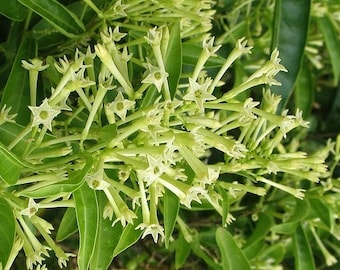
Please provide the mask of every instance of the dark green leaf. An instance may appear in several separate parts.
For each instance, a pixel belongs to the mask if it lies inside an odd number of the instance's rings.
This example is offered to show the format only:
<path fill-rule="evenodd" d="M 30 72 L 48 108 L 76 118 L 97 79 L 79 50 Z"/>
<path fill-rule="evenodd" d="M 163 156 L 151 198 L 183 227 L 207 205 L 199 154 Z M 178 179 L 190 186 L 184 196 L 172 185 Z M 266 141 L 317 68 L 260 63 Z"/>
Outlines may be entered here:
<path fill-rule="evenodd" d="M 218 247 L 219 247 L 222 258 L 222 262 L 223 270 L 244 270 L 251 269 L 249 262 L 242 251 L 238 246 L 231 234 L 224 228 L 221 227 L 216 230 L 216 239 Z"/>
<path fill-rule="evenodd" d="M 278 233 L 287 234 L 293 234 L 299 222 L 306 218 L 306 217 L 309 213 L 310 209 L 310 205 L 308 201 L 309 200 L 305 200 L 295 199 L 296 203 L 293 214 L 290 216 L 288 220 L 281 224 L 278 224 L 271 227 L 271 231 Z"/>
<path fill-rule="evenodd" d="M 51 24 L 59 31 L 66 36 L 71 38 L 75 38 L 78 34 L 82 33 L 85 29 L 84 25 L 76 15 L 56 0 L 48 0 L 50 1 L 42 0 L 19 0 L 20 4 L 21 3 L 39 15 L 46 20 Z"/>
<path fill-rule="evenodd" d="M 312 74 L 311 70 L 310 70 L 308 65 L 303 60 L 297 80 L 295 89 L 294 94 L 295 108 L 298 109 L 302 110 L 304 118 L 308 117 L 311 111 L 314 100 L 314 88 Z"/>
<path fill-rule="evenodd" d="M 76 213 L 74 208 L 67 208 L 63 217 L 60 223 L 56 237 L 56 240 L 59 241 L 59 242 L 64 240 L 74 233 L 78 230 L 77 224 Z"/>
<path fill-rule="evenodd" d="M 58 195 L 65 193 L 71 193 L 77 189 L 83 184 L 85 176 L 92 166 L 93 160 L 91 156 L 86 156 L 86 163 L 83 168 L 70 176 L 69 179 L 59 182 L 55 184 L 51 184 L 47 183 L 45 186 L 35 185 L 31 186 L 24 190 L 20 191 L 20 195 L 29 197 L 34 198 L 44 198 L 52 196 Z"/>
<path fill-rule="evenodd" d="M 113 252 L 118 242 L 123 229 L 121 223 L 117 223 L 112 227 L 112 221 L 108 220 L 110 219 L 105 219 L 101 216 L 99 216 L 98 225 L 97 237 L 94 252 L 90 264 L 90 269 L 97 270 L 104 270 L 108 268 L 113 258 Z M 103 213 L 105 205 L 106 205 L 107 201 L 105 194 L 101 192 L 102 193 L 97 193 L 98 200 L 99 206 L 99 211 L 100 215 Z"/>
<path fill-rule="evenodd" d="M 165 241 L 165 246 L 168 247 L 169 245 L 170 238 L 174 229 L 175 224 L 179 209 L 179 198 L 173 193 L 167 189 L 165 189 L 164 194 L 164 221 Z"/>
<path fill-rule="evenodd" d="M 0 145 L 0 179 L 9 185 L 11 185 L 15 184 L 17 180 L 18 180 L 20 175 L 21 169 L 25 167 L 25 164 L 18 159 L 15 155 L 6 149 L 6 147 L 1 144 Z"/>
<path fill-rule="evenodd" d="M 182 233 L 176 241 L 175 246 L 175 268 L 179 270 L 186 261 L 191 251 L 191 244 L 185 240 L 185 239 Z"/>
<path fill-rule="evenodd" d="M 137 225 L 129 224 L 123 229 L 123 230 L 120 236 L 120 238 L 115 248 L 113 253 L 113 257 L 115 257 L 138 241 L 141 236 L 143 232 L 143 231 L 139 229 L 135 230 Z M 140 224 L 142 221 L 141 209 L 138 209 L 136 215 L 139 217 L 133 222 L 136 224 Z"/>
<path fill-rule="evenodd" d="M 244 246 L 243 252 L 246 254 L 248 259 L 252 259 L 252 257 L 248 256 L 248 254 L 255 254 L 251 251 L 256 250 L 258 253 L 260 250 L 262 245 L 257 243 L 261 243 L 264 239 L 270 230 L 271 226 L 272 226 L 273 222 L 272 218 L 268 215 L 264 213 L 259 213 L 259 218 L 257 222 L 256 221 L 256 225 L 255 229 L 252 234 L 248 239 Z"/>
<path fill-rule="evenodd" d="M 17 1 L 19 0 L 9 0 L 11 1 L 4 0 L 0 0 L 0 13 L 12 20 L 19 21 L 23 21 L 26 17 L 27 11 L 28 10 Z"/>
<path fill-rule="evenodd" d="M 296 79 L 298 75 L 305 47 L 308 29 L 310 8 L 310 0 L 277 0 L 274 16 L 274 21 L 272 43 L 272 50 L 277 47 L 280 53 L 281 62 L 289 72 L 280 72 L 276 77 L 277 80 L 283 84 L 280 86 L 275 86 L 271 87 L 272 92 L 282 96 L 282 101 L 280 104 L 280 110 L 282 110 L 286 105 L 290 96 L 291 96 Z"/>
<path fill-rule="evenodd" d="M 168 78 L 169 85 L 171 98 L 173 98 L 177 89 L 179 79 L 182 69 L 182 52 L 180 30 L 180 24 L 176 22 L 172 27 L 170 31 L 170 37 L 169 42 L 165 59 L 165 68 L 169 75 Z"/>
<path fill-rule="evenodd" d="M 0 215 L 0 265 L 5 266 L 9 257 L 15 238 L 15 218 L 12 209 L 10 205 L 4 198 L 0 197 L 0 210 L 1 208 Z"/>
<path fill-rule="evenodd" d="M 28 60 L 34 56 L 35 48 L 33 40 L 26 34 L 23 38 L 19 48 L 16 55 L 11 72 L 6 84 L 1 100 L 1 109 L 5 104 L 13 109 L 9 112 L 18 114 L 16 121 L 18 124 L 27 125 L 30 120 L 30 115 L 28 107 L 30 103 L 30 95 L 28 81 L 28 71 L 24 69 L 21 65 L 21 61 L 24 59 Z"/>
<path fill-rule="evenodd" d="M 76 209 L 76 213 L 78 226 L 80 239 L 78 257 L 78 266 L 80 270 L 88 270 L 92 256 L 94 252 L 97 234 L 97 226 L 99 217 L 98 204 L 97 197 L 95 191 L 88 186 L 87 183 L 83 183 L 83 185 L 73 193 L 75 202 Z"/>
<path fill-rule="evenodd" d="M 333 227 L 330 209 L 329 208 L 322 199 L 316 198 L 309 198 L 308 201 L 310 202 L 311 208 L 315 214 L 317 218 L 318 218 L 331 230 L 332 226 Z"/>
<path fill-rule="evenodd" d="M 299 224 L 294 234 L 293 239 L 294 254 L 295 264 L 295 269 L 298 270 L 307 270 L 305 269 L 311 270 L 315 269 L 315 265 L 313 256 L 310 244 L 309 243 L 308 239 L 302 226 Z"/>
<path fill-rule="evenodd" d="M 324 17 L 317 18 L 318 22 L 318 25 L 321 31 L 324 38 L 332 66 L 334 79 L 334 85 L 337 85 L 339 81 L 340 75 L 340 53 L 339 38 L 338 33 L 334 27 L 330 19 L 326 14 Z"/>

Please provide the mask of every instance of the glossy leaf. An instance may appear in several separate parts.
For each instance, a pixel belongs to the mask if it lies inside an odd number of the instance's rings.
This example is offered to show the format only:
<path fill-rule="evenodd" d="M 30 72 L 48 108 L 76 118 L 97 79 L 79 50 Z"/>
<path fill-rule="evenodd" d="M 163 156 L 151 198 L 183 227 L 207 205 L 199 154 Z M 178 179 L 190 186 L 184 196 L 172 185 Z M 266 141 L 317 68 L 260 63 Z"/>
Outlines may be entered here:
<path fill-rule="evenodd" d="M 118 242 L 123 229 L 121 223 L 116 223 L 113 227 L 111 221 L 107 218 L 105 219 L 101 216 L 99 216 L 98 224 L 98 228 L 96 242 L 94 252 L 90 264 L 90 269 L 97 270 L 104 270 L 108 268 L 113 258 L 113 252 Z M 99 206 L 99 214 L 103 213 L 105 205 L 106 205 L 107 201 L 105 194 L 101 192 L 102 193 L 97 193 L 98 202 Z"/>
<path fill-rule="evenodd" d="M 179 209 L 179 198 L 173 193 L 167 189 L 165 189 L 164 194 L 164 221 L 165 241 L 165 246 L 168 247 L 169 245 L 170 238 L 174 229 L 175 224 Z"/>
<path fill-rule="evenodd" d="M 251 269 L 248 261 L 241 249 L 238 246 L 231 234 L 224 228 L 221 227 L 216 230 L 216 240 L 221 254 L 223 270 L 244 270 Z"/>
<path fill-rule="evenodd" d="M 315 269 L 315 265 L 311 247 L 305 232 L 301 224 L 299 224 L 293 237 L 293 244 L 294 252 L 295 268 L 293 269 L 300 270 L 304 270 L 306 269 L 311 270 Z"/>
<path fill-rule="evenodd" d="M 6 17 L 12 20 L 17 21 L 22 21 L 26 18 L 27 10 L 27 9 L 16 0 L 6 1 L 8 0 L 0 0 L 0 13 L 4 15 Z"/>
<path fill-rule="evenodd" d="M 170 37 L 165 58 L 165 68 L 169 75 L 167 79 L 169 84 L 171 98 L 173 98 L 177 89 L 179 79 L 182 69 L 182 52 L 180 30 L 180 24 L 176 22 L 172 27 L 170 31 Z"/>
<path fill-rule="evenodd" d="M 83 184 L 85 176 L 92 166 L 93 160 L 90 156 L 86 156 L 86 163 L 82 169 L 69 176 L 69 179 L 53 184 L 46 183 L 46 185 L 42 186 L 37 184 L 29 187 L 21 191 L 20 190 L 20 195 L 29 197 L 34 198 L 44 198 L 62 194 L 65 193 L 71 193 L 77 189 Z"/>
<path fill-rule="evenodd" d="M 0 215 L 0 267 L 2 263 L 2 265 L 5 266 L 11 252 L 12 247 L 14 243 L 15 237 L 15 218 L 12 209 L 10 205 L 4 198 L 0 197 L 0 210 L 1 208 Z"/>
<path fill-rule="evenodd" d="M 118 242 L 115 248 L 113 253 L 113 257 L 115 257 L 122 252 L 137 242 L 140 238 L 143 232 L 142 230 L 138 229 L 136 231 L 136 226 L 142 222 L 142 218 L 141 209 L 138 209 L 136 214 L 138 218 L 134 220 L 134 224 L 128 224 L 123 230 L 121 234 Z"/>
<path fill-rule="evenodd" d="M 280 110 L 282 110 L 286 105 L 292 93 L 299 71 L 302 60 L 307 37 L 310 11 L 310 0 L 277 0 L 275 10 L 272 43 L 272 50 L 277 47 L 280 53 L 279 57 L 283 60 L 281 62 L 289 72 L 281 72 L 277 74 L 275 79 L 276 79 L 283 84 L 280 86 L 272 86 L 271 91 L 282 96 L 282 100 L 280 104 Z"/>
<path fill-rule="evenodd" d="M 78 260 L 77 259 L 79 270 L 88 270 L 92 256 L 94 252 L 97 234 L 97 226 L 99 218 L 99 214 L 97 197 L 95 191 L 89 187 L 85 182 L 83 185 L 73 193 L 76 209 L 77 222 L 78 224 L 80 241 L 79 245 Z"/>
<path fill-rule="evenodd" d="M 17 180 L 18 180 L 20 175 L 21 169 L 25 167 L 24 163 L 19 160 L 15 155 L 6 149 L 6 147 L 1 144 L 0 145 L 0 179 L 9 185 L 11 185 L 15 184 Z"/>
<path fill-rule="evenodd" d="M 56 237 L 56 240 L 60 242 L 66 239 L 71 235 L 75 233 L 78 229 L 77 224 L 76 213 L 74 208 L 70 207 L 71 208 L 67 208 L 62 219 L 60 223 Z"/>
<path fill-rule="evenodd" d="M 296 229 L 299 222 L 306 218 L 309 213 L 310 209 L 310 205 L 308 201 L 309 200 L 303 200 L 295 199 L 296 203 L 293 214 L 290 216 L 288 220 L 281 224 L 277 224 L 271 227 L 271 231 L 278 233 L 287 234 L 293 234 Z"/>
<path fill-rule="evenodd" d="M 78 17 L 72 12 L 56 0 L 51 0 L 47 1 L 43 0 L 19 0 L 20 4 L 21 3 L 31 10 L 39 15 L 46 20 L 51 24 L 60 32 L 66 36 L 71 37 L 69 38 L 74 38 L 85 30 L 85 27 Z"/>
<path fill-rule="evenodd" d="M 294 95 L 295 108 L 301 110 L 302 110 L 304 119 L 308 117 L 311 111 L 314 100 L 314 87 L 313 82 L 312 73 L 308 65 L 303 60 L 297 80 Z"/>
<path fill-rule="evenodd" d="M 28 81 L 28 71 L 21 66 L 21 62 L 24 58 L 25 60 L 31 59 L 34 55 L 35 48 L 33 40 L 27 35 L 24 35 L 22 41 L 18 50 L 8 79 L 2 95 L 1 102 L 1 108 L 6 104 L 7 108 L 11 107 L 10 114 L 18 114 L 15 121 L 19 124 L 26 125 L 30 120 L 30 115 L 28 107 L 30 103 L 30 95 Z"/>
<path fill-rule="evenodd" d="M 318 218 L 327 226 L 330 231 L 332 229 L 334 225 L 332 221 L 331 214 L 329 207 L 325 204 L 323 200 L 318 198 L 310 198 L 308 199 L 311 205 L 311 208 L 316 216 Z"/>
<path fill-rule="evenodd" d="M 329 54 L 333 72 L 334 80 L 334 85 L 337 85 L 339 81 L 340 75 L 340 55 L 339 36 L 330 19 L 326 14 L 324 17 L 317 18 L 318 22 L 318 25 L 321 31 L 325 41 L 328 53 Z"/>
<path fill-rule="evenodd" d="M 191 243 L 187 242 L 184 237 L 181 233 L 179 237 L 176 241 L 175 246 L 175 267 L 176 269 L 180 269 L 185 262 L 189 255 L 191 251 Z"/>

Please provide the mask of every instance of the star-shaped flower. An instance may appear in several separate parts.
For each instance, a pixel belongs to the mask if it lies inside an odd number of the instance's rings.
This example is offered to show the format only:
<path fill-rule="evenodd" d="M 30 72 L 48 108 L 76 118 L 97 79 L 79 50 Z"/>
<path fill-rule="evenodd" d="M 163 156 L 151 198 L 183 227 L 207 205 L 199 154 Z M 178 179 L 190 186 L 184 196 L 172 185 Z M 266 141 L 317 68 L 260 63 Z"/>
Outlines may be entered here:
<path fill-rule="evenodd" d="M 189 78 L 189 92 L 182 98 L 185 100 L 193 101 L 196 103 L 200 110 L 203 110 L 203 105 L 204 101 L 217 99 L 214 95 L 208 93 L 207 90 L 211 82 L 211 79 L 207 79 L 203 84 L 200 84 L 192 79 L 193 78 Z"/>
<path fill-rule="evenodd" d="M 135 103 L 135 101 L 132 101 L 124 98 L 123 94 L 120 92 L 119 91 L 114 101 L 106 105 L 107 109 L 111 110 L 111 111 L 117 115 L 124 121 L 128 110 L 132 108 Z"/>
<path fill-rule="evenodd" d="M 48 99 L 46 98 L 39 107 L 28 106 L 30 110 L 31 110 L 33 114 L 33 118 L 32 127 L 42 124 L 46 127 L 51 131 L 52 130 L 52 126 L 51 125 L 52 121 L 60 112 L 60 110 L 57 110 L 51 107 L 48 103 Z"/>

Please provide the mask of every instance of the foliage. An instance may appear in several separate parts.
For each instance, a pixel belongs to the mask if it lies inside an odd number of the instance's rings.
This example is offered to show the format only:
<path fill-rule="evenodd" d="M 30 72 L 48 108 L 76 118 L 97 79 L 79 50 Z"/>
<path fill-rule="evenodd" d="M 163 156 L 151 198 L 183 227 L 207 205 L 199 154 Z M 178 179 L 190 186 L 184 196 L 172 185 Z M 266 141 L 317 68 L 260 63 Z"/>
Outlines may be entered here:
<path fill-rule="evenodd" d="M 221 1 L 119 1 L 90 0 L 72 1 L 19 0 L 0 5 L 1 21 L 4 34 L 1 41 L 1 64 L 0 161 L 0 269 L 36 269 L 59 268 L 82 269 L 107 269 L 111 267 L 131 269 L 193 269 L 198 267 L 212 269 L 334 269 L 339 258 L 339 179 L 340 141 L 339 128 L 334 124 L 339 115 L 339 4 L 335 1 L 280 0 L 248 1 L 229 0 Z"/>

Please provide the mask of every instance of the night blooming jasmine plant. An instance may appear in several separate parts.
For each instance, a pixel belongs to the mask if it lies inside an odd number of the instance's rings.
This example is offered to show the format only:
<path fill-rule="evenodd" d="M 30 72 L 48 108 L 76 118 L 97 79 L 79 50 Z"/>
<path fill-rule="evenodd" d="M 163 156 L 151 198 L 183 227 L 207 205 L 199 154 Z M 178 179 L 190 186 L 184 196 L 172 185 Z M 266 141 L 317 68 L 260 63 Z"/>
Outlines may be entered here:
<path fill-rule="evenodd" d="M 0 145 L 1 165 L 1 208 L 8 209 L 8 235 L 14 240 L 7 248 L 7 260 L 0 263 L 0 269 L 10 269 L 17 259 L 24 258 L 27 269 L 47 269 L 53 257 L 62 269 L 75 256 L 78 269 L 107 269 L 115 258 L 138 241 L 152 239 L 155 244 L 180 252 L 179 242 L 194 247 L 196 232 L 191 229 L 186 214 L 201 210 L 217 212 L 220 217 L 218 234 L 225 235 L 244 209 L 241 200 L 256 197 L 254 208 L 260 207 L 268 195 L 275 202 L 276 196 L 293 198 L 295 204 L 304 199 L 306 182 L 317 183 L 326 174 L 325 155 L 308 155 L 292 146 L 286 147 L 288 134 L 301 127 L 309 127 L 299 110 L 292 114 L 289 110 L 278 111 L 280 96 L 272 94 L 271 85 L 281 85 L 274 77 L 280 72 L 288 72 L 280 62 L 279 52 L 276 48 L 267 60 L 239 84 L 232 87 L 226 85 L 225 76 L 232 65 L 242 57 L 251 58 L 252 48 L 244 37 L 238 40 L 224 59 L 218 52 L 221 47 L 209 31 L 213 13 L 211 1 L 175 1 L 173 6 L 164 1 L 151 1 L 159 4 L 149 4 L 145 1 L 118 1 L 104 13 L 89 0 L 85 3 L 103 20 L 95 43 L 85 48 L 76 49 L 73 55 L 66 55 L 56 59 L 50 57 L 43 61 L 36 58 L 22 60 L 22 66 L 29 74 L 30 104 L 27 111 L 31 114 L 27 126 L 15 124 L 16 117 L 7 105 L 1 109 L 0 126 L 4 139 Z M 256 87 L 263 87 L 261 99 L 241 98 L 246 91 Z M 67 209 L 58 212 L 62 220 L 56 228 L 49 217 L 52 209 Z M 77 249 L 65 248 L 63 242 L 75 236 L 80 236 Z M 49 82 L 44 85 L 44 95 L 40 91 L 40 75 Z M 261 213 L 260 209 L 252 216 L 255 222 Z M 190 45 L 197 53 L 193 58 L 190 54 Z"/>

